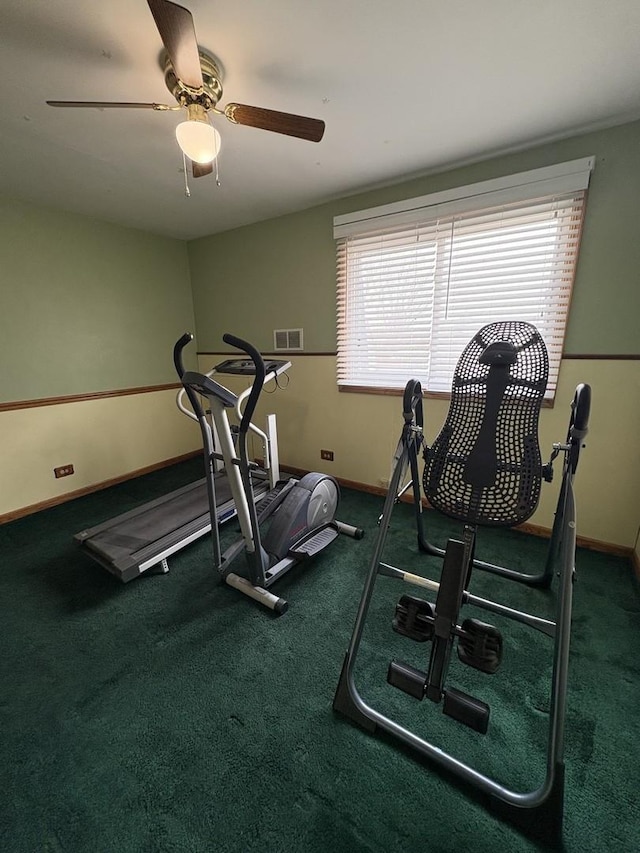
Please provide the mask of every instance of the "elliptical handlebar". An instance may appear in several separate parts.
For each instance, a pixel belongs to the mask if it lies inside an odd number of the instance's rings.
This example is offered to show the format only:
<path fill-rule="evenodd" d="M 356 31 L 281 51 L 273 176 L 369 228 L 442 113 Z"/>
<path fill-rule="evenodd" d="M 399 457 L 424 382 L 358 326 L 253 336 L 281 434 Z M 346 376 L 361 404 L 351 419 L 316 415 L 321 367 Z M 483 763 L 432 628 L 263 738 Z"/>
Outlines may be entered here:
<path fill-rule="evenodd" d="M 179 377 L 181 379 L 185 372 L 184 362 L 182 357 L 183 351 L 187 344 L 193 340 L 193 333 L 185 332 L 181 338 L 175 343 L 173 351 L 173 358 L 175 367 Z"/>
<path fill-rule="evenodd" d="M 197 421 L 205 417 L 205 413 L 198 396 L 191 388 L 184 386 L 178 391 L 176 398 L 176 403 L 180 411 L 189 417 Z M 183 351 L 188 344 L 193 341 L 194 335 L 186 331 L 176 343 L 173 350 L 173 357 L 175 368 L 181 381 L 186 372 L 183 359 Z M 194 414 L 190 413 L 182 402 L 182 395 L 186 394 L 192 407 Z"/>
<path fill-rule="evenodd" d="M 260 394 L 265 381 L 265 367 L 263 359 L 260 353 L 253 345 L 242 339 L 231 334 L 227 333 L 223 337 L 223 341 L 227 344 L 243 351 L 250 357 L 254 364 L 255 372 L 253 383 L 246 406 L 245 406 L 239 428 L 241 434 L 247 434 Z"/>

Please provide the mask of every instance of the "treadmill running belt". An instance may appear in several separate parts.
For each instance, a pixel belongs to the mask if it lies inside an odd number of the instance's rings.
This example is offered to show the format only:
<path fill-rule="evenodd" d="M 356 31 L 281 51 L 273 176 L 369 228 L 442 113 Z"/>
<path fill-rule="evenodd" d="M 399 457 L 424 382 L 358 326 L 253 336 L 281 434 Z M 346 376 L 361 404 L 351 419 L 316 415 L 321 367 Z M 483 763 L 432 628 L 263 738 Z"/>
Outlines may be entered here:
<path fill-rule="evenodd" d="M 97 534 L 87 541 L 86 545 L 114 562 L 143 548 L 171 533 L 202 515 L 208 513 L 208 502 L 205 482 L 188 494 L 181 494 L 176 498 L 122 522 Z"/>
<path fill-rule="evenodd" d="M 114 525 L 94 535 L 85 542 L 86 547 L 96 552 L 111 562 L 115 563 L 156 542 L 187 525 L 202 516 L 206 516 L 208 521 L 209 508 L 205 481 L 200 481 L 187 493 L 181 492 L 171 499 L 158 506 L 154 506 L 133 517 L 120 521 L 114 519 Z M 232 498 L 227 478 L 223 475 L 216 477 L 216 500 L 219 507 L 228 502 Z"/>
<path fill-rule="evenodd" d="M 157 564 L 164 561 L 166 557 L 208 532 L 211 527 L 206 481 L 202 479 L 139 506 L 112 519 L 76 534 L 75 539 L 88 554 L 125 583 Z M 230 486 L 225 471 L 215 474 L 216 500 L 219 524 L 234 516 L 234 506 Z M 263 470 L 252 471 L 252 478 L 258 498 L 268 490 L 268 480 Z"/>

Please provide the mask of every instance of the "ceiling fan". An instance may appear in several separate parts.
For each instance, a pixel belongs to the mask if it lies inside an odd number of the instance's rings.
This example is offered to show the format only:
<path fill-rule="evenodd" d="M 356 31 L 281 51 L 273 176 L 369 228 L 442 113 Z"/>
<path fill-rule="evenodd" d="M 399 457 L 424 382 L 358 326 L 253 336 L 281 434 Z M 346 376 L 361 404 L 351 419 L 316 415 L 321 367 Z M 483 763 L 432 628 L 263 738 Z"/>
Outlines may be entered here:
<path fill-rule="evenodd" d="M 324 134 L 325 124 L 322 120 L 231 102 L 222 110 L 217 105 L 222 95 L 221 72 L 215 57 L 198 47 L 193 19 L 189 10 L 169 0 L 147 0 L 164 46 L 161 62 L 166 86 L 177 101 L 177 105 L 130 102 L 60 101 L 48 100 L 47 104 L 55 107 L 152 109 L 161 112 L 186 109 L 187 117 L 176 129 L 177 141 L 185 156 L 191 161 L 194 178 L 210 174 L 220 148 L 220 133 L 209 121 L 208 112 L 223 116 L 235 124 L 254 127 L 318 143 Z"/>

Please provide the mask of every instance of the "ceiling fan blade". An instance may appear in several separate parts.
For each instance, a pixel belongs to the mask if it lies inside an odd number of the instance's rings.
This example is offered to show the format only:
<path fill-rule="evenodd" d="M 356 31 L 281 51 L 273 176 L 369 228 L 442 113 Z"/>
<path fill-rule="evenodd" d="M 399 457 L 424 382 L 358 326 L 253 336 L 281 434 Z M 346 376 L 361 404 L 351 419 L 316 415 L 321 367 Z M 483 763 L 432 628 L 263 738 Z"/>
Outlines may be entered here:
<path fill-rule="evenodd" d="M 232 103 L 225 106 L 225 116 L 231 121 L 237 124 L 254 127 L 303 139 L 314 142 L 318 142 L 322 139 L 326 124 L 320 120 L 292 114 L 240 104 Z"/>
<path fill-rule="evenodd" d="M 201 164 L 194 161 L 191 161 L 193 177 L 198 178 L 212 173 L 213 169 L 213 163 Z"/>
<path fill-rule="evenodd" d="M 203 87 L 203 81 L 196 35 L 192 16 L 189 10 L 169 0 L 148 0 L 148 4 L 177 78 L 184 84 L 190 88 L 197 89 Z"/>
<path fill-rule="evenodd" d="M 151 103 L 125 102 L 104 102 L 82 101 L 55 101 L 49 100 L 45 102 L 50 106 L 57 107 L 90 108 L 103 109 L 112 108 L 152 109 L 162 111 L 181 109 L 181 107 L 171 106 L 163 104 Z"/>

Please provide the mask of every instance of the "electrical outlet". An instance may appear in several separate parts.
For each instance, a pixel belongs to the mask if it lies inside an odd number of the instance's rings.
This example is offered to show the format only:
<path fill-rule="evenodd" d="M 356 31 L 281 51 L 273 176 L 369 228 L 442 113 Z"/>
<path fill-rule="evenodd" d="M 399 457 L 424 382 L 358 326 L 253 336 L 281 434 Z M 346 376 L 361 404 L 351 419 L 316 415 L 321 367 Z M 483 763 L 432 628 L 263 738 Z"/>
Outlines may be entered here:
<path fill-rule="evenodd" d="M 54 468 L 54 474 L 56 479 L 74 474 L 74 468 L 73 464 L 68 464 Z"/>
<path fill-rule="evenodd" d="M 334 459 L 334 455 L 333 451 L 329 450 L 321 449 L 320 454 L 321 459 L 328 461 L 333 461 Z"/>

